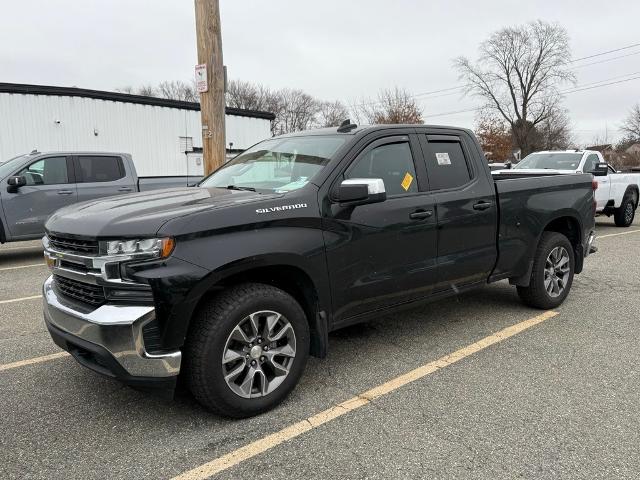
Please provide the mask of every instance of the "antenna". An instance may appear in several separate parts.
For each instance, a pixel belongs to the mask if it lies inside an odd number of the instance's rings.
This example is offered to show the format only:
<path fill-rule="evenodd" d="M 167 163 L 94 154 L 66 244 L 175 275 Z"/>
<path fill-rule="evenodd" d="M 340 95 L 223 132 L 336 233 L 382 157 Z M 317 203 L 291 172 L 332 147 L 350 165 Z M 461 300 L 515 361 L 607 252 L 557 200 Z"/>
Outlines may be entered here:
<path fill-rule="evenodd" d="M 347 133 L 356 128 L 357 128 L 357 125 L 351 123 L 350 119 L 345 119 L 338 128 L 336 132 L 343 133 Z"/>

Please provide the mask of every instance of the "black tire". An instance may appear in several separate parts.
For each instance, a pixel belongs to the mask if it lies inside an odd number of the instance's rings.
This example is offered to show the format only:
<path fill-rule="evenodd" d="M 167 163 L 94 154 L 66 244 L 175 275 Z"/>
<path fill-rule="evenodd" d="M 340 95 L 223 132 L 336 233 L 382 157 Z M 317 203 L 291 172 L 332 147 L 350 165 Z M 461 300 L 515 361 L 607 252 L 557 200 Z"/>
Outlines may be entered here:
<path fill-rule="evenodd" d="M 566 236 L 556 232 L 544 232 L 538 245 L 536 250 L 529 287 L 517 287 L 518 294 L 522 301 L 527 305 L 535 308 L 544 309 L 548 309 L 555 308 L 563 302 L 570 291 L 574 275 L 575 261 L 575 253 L 572 245 Z M 569 262 L 569 272 L 565 282 L 563 291 L 557 296 L 552 296 L 547 290 L 545 283 L 545 268 L 547 260 L 553 250 L 558 247 L 564 248 L 568 254 Z"/>
<path fill-rule="evenodd" d="M 623 199 L 619 208 L 615 209 L 614 214 L 614 218 L 616 226 L 621 227 L 629 227 L 633 223 L 635 215 L 635 210 L 637 205 L 634 193 L 626 193 Z"/>
<path fill-rule="evenodd" d="M 281 403 L 297 384 L 304 370 L 309 354 L 309 327 L 304 311 L 294 298 L 282 290 L 269 285 L 254 283 L 247 283 L 232 287 L 209 301 L 199 309 L 192 320 L 185 344 L 185 373 L 187 386 L 198 402 L 215 413 L 234 418 L 243 418 L 253 416 L 269 410 Z M 235 393 L 225 380 L 221 361 L 225 347 L 233 329 L 249 315 L 264 310 L 268 310 L 280 313 L 293 328 L 296 344 L 296 351 L 287 375 L 274 391 L 258 398 L 244 398 Z"/>

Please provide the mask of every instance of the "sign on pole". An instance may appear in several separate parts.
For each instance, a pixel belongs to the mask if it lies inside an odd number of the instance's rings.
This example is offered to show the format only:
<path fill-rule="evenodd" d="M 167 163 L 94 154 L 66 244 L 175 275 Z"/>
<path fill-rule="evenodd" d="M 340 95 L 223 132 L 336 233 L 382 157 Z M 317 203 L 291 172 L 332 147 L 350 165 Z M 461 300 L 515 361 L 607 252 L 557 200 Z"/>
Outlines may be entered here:
<path fill-rule="evenodd" d="M 208 91 L 207 68 L 206 64 L 199 64 L 195 66 L 196 88 L 199 93 L 204 93 Z"/>

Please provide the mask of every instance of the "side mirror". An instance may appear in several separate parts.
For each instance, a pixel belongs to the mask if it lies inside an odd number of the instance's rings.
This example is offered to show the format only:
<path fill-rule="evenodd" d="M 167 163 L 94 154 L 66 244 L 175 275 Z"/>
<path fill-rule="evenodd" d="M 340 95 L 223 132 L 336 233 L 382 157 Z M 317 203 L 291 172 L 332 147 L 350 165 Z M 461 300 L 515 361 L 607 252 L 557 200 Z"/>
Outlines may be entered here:
<path fill-rule="evenodd" d="M 360 205 L 381 202 L 386 200 L 386 192 L 383 179 L 346 179 L 340 185 L 337 194 L 337 199 L 340 204 L 355 205 Z"/>
<path fill-rule="evenodd" d="M 20 187 L 25 186 L 27 183 L 25 176 L 12 176 L 7 179 L 7 186 L 8 184 L 7 191 L 9 193 L 16 193 Z"/>
<path fill-rule="evenodd" d="M 606 163 L 597 163 L 592 171 L 586 173 L 590 173 L 595 176 L 606 176 L 608 173 L 608 164 Z"/>

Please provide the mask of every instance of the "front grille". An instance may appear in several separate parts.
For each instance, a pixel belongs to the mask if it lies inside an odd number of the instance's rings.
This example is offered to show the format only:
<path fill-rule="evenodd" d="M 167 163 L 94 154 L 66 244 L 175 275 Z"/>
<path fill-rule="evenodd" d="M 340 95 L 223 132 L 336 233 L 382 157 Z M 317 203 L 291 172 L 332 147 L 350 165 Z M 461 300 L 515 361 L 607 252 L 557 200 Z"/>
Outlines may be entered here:
<path fill-rule="evenodd" d="M 54 235 L 49 235 L 48 237 L 50 245 L 55 250 L 78 254 L 81 255 L 91 255 L 93 256 L 98 255 L 99 250 L 97 241 L 93 240 L 84 240 Z"/>
<path fill-rule="evenodd" d="M 106 301 L 103 288 L 99 286 L 82 282 L 57 275 L 54 275 L 55 284 L 59 292 L 64 296 L 66 296 L 92 306 L 97 306 L 102 305 Z"/>

